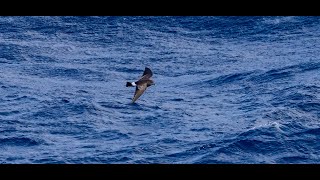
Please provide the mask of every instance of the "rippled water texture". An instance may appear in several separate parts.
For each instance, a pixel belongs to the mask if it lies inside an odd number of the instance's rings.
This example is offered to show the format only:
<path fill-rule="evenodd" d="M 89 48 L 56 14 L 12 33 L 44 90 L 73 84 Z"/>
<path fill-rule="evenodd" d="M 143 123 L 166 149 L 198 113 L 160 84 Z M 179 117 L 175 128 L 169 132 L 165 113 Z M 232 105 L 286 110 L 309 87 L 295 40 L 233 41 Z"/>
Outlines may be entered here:
<path fill-rule="evenodd" d="M 154 163 L 176 164 L 257 163 L 318 163 L 320 159 L 320 128 L 319 124 L 320 110 L 320 50 L 320 17 L 314 17 L 159 17 L 48 17 L 0 17 L 0 162 L 8 164 L 33 163 L 85 164 Z M 151 67 L 156 85 L 149 87 L 136 103 L 131 103 L 135 88 L 124 86 L 127 81 L 135 81 L 141 76 L 145 67 Z"/>

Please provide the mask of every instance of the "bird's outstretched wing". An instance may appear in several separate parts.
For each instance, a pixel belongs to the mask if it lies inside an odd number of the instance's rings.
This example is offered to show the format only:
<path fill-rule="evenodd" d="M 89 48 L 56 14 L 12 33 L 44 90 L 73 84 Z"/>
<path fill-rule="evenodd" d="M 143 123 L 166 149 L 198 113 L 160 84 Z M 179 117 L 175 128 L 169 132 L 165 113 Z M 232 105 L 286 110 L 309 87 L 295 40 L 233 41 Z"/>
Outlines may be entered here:
<path fill-rule="evenodd" d="M 151 69 L 150 69 L 147 67 L 146 67 L 142 76 L 140 79 L 141 80 L 146 80 L 152 77 L 153 73 L 152 73 Z"/>
<path fill-rule="evenodd" d="M 136 88 L 134 96 L 132 100 L 132 104 L 133 103 L 143 94 L 147 87 L 147 83 L 143 83 L 143 84 L 136 86 Z"/>

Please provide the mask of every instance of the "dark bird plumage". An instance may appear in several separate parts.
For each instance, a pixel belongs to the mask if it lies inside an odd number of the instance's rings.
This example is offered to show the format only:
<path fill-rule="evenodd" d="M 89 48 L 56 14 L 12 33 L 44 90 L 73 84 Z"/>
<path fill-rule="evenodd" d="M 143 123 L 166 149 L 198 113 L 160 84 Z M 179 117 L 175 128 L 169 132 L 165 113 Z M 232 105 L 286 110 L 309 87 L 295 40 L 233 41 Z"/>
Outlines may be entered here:
<path fill-rule="evenodd" d="M 139 80 L 135 82 L 128 82 L 126 83 L 126 87 L 130 87 L 135 86 L 136 88 L 133 99 L 132 98 L 132 103 L 133 103 L 144 93 L 148 86 L 155 85 L 154 81 L 149 78 L 151 78 L 153 74 L 150 68 L 146 67 L 143 73 L 143 74 Z"/>

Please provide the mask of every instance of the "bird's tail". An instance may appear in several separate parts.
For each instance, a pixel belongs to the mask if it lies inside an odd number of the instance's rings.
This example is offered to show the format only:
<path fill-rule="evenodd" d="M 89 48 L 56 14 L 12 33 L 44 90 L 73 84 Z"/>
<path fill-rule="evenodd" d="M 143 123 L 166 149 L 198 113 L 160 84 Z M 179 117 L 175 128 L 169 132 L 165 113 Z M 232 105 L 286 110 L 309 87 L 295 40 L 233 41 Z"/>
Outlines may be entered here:
<path fill-rule="evenodd" d="M 133 86 L 131 82 L 127 82 L 126 85 L 126 87 L 130 87 Z"/>

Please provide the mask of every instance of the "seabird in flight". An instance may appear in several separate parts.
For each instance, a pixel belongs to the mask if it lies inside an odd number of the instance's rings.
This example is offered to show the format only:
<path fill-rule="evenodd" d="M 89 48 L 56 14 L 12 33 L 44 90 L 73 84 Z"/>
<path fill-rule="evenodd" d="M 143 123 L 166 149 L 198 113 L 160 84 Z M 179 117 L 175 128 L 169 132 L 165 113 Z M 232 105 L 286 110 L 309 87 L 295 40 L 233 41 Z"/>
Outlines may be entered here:
<path fill-rule="evenodd" d="M 155 85 L 154 81 L 149 78 L 151 78 L 153 74 L 150 68 L 147 67 L 146 66 L 143 74 L 139 80 L 135 82 L 128 82 L 126 83 L 126 87 L 128 87 L 135 86 L 136 88 L 134 96 L 132 100 L 132 103 L 134 103 L 144 92 L 147 88 L 148 87 L 152 85 Z"/>

